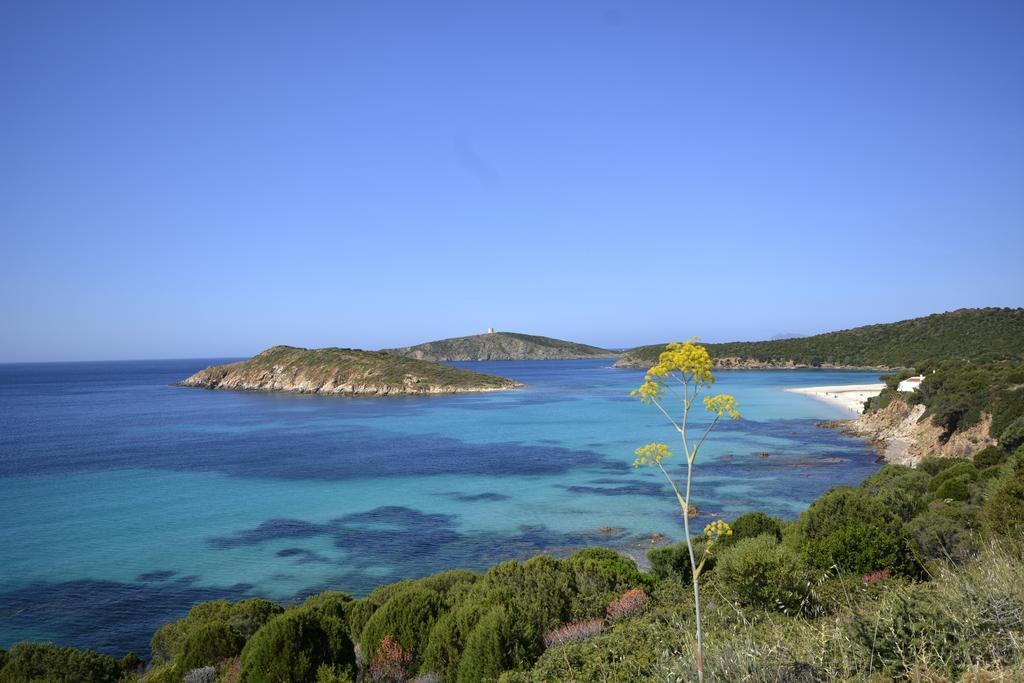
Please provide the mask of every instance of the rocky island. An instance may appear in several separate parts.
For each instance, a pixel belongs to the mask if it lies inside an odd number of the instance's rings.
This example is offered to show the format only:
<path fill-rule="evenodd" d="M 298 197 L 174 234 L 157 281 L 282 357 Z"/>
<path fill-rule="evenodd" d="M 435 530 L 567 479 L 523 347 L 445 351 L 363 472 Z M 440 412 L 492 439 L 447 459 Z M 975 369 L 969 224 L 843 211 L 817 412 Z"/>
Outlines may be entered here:
<path fill-rule="evenodd" d="M 569 360 L 615 358 L 621 355 L 610 350 L 588 345 L 546 337 L 509 332 L 490 331 L 484 334 L 439 340 L 402 348 L 384 349 L 383 352 L 403 357 L 434 361 L 484 361 L 507 360 Z"/>
<path fill-rule="evenodd" d="M 339 348 L 306 349 L 287 346 L 274 346 L 245 361 L 209 367 L 179 382 L 176 386 L 226 390 L 280 392 L 332 395 L 362 395 L 377 396 L 442 394 L 509 390 L 522 385 L 510 379 L 449 366 L 438 363 L 378 352 Z"/>

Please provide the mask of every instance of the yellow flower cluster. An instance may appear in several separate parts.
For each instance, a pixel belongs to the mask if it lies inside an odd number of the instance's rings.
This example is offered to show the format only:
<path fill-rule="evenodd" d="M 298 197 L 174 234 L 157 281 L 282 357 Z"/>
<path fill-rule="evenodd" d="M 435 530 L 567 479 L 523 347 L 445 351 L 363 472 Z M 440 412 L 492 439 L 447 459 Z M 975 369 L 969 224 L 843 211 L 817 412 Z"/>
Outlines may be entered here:
<path fill-rule="evenodd" d="M 731 536 L 733 531 L 729 524 L 724 521 L 719 519 L 706 525 L 704 529 L 704 536 L 708 539 L 705 545 L 705 552 L 709 551 L 715 542 L 723 536 Z"/>
<path fill-rule="evenodd" d="M 715 413 L 719 418 L 727 414 L 730 418 L 735 420 L 740 418 L 735 398 L 732 395 L 720 394 L 713 397 L 705 397 L 704 402 L 706 409 L 710 412 Z"/>
<path fill-rule="evenodd" d="M 664 392 L 664 388 L 660 381 L 655 379 L 650 375 L 646 375 L 644 383 L 637 389 L 630 392 L 631 397 L 639 397 L 642 403 L 647 404 L 658 399 Z"/>
<path fill-rule="evenodd" d="M 660 443 L 650 443 L 635 450 L 636 457 L 633 464 L 633 468 L 637 468 L 641 465 L 654 465 L 660 463 L 662 459 L 672 457 L 672 454 L 667 445 Z"/>
<path fill-rule="evenodd" d="M 667 345 L 666 350 L 659 355 L 659 364 L 648 373 L 663 376 L 675 371 L 689 377 L 699 385 L 709 385 L 715 381 L 712 371 L 712 360 L 704 347 L 696 343 L 697 337 L 683 343 L 674 342 Z"/>

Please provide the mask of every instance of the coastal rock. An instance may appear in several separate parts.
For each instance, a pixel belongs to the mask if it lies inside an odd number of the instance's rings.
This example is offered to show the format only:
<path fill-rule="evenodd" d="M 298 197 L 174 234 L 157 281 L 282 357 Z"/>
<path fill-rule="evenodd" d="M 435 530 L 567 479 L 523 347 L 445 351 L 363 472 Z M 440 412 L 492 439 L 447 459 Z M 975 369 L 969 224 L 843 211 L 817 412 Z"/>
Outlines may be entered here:
<path fill-rule="evenodd" d="M 951 458 L 968 458 L 988 446 L 996 444 L 996 440 L 990 437 L 991 415 L 983 414 L 979 422 L 967 429 L 956 432 L 947 439 L 943 439 L 944 430 L 926 418 L 922 420 L 926 407 L 920 404 L 912 406 L 902 399 L 895 399 L 882 409 L 870 414 L 864 414 L 853 420 L 822 423 L 851 435 L 868 439 L 874 442 L 883 460 L 890 463 L 914 466 L 922 458 L 929 455 Z"/>
<path fill-rule="evenodd" d="M 245 361 L 209 367 L 179 382 L 177 386 L 225 390 L 303 393 L 307 394 L 388 396 L 397 395 L 419 395 L 498 391 L 511 389 L 522 385 L 509 379 L 426 361 L 399 357 L 383 353 L 341 348 L 307 349 L 285 346 L 275 346 Z"/>

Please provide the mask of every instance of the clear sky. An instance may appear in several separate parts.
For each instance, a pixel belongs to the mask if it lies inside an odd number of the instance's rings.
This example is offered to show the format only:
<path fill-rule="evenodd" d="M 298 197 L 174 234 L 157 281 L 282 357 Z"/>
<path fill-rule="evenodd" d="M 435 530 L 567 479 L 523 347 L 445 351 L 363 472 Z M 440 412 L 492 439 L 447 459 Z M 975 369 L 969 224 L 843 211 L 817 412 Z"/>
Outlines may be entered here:
<path fill-rule="evenodd" d="M 779 333 L 810 333 L 970 306 L 1024 306 L 1024 2 L 585 2 L 32 2 L 0 3 L 0 361 L 243 356 L 277 343 L 375 348 L 498 329 L 549 335 L 602 345 L 625 346 L 700 335 L 707 341 L 766 338 Z"/>

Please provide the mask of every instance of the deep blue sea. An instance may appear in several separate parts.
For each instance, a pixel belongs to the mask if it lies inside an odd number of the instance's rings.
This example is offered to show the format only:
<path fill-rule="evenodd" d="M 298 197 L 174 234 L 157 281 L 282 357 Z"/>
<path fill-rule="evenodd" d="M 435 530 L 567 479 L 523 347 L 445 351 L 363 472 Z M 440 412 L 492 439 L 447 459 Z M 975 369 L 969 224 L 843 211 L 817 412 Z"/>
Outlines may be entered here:
<path fill-rule="evenodd" d="M 380 399 L 219 392 L 168 385 L 221 359 L 0 365 L 0 648 L 24 639 L 85 647 L 120 656 L 130 649 L 147 658 L 150 634 L 200 601 L 257 595 L 287 601 L 329 588 L 363 595 L 379 583 L 460 567 L 483 569 L 499 561 L 603 543 L 641 555 L 655 532 L 679 541 L 682 523 L 669 491 L 652 471 L 634 471 L 632 449 L 649 441 L 672 441 L 674 433 L 656 409 L 628 398 L 642 373 L 609 368 L 608 361 L 460 363 L 464 366 L 524 381 L 522 390 L 492 394 Z M 814 425 L 817 420 L 844 417 L 843 411 L 783 388 L 871 381 L 876 374 L 826 371 L 721 372 L 715 390 L 735 394 L 745 419 L 721 424 L 708 441 L 699 461 L 693 499 L 705 519 L 758 509 L 791 519 L 830 486 L 858 482 L 879 467 L 866 444 Z"/>

